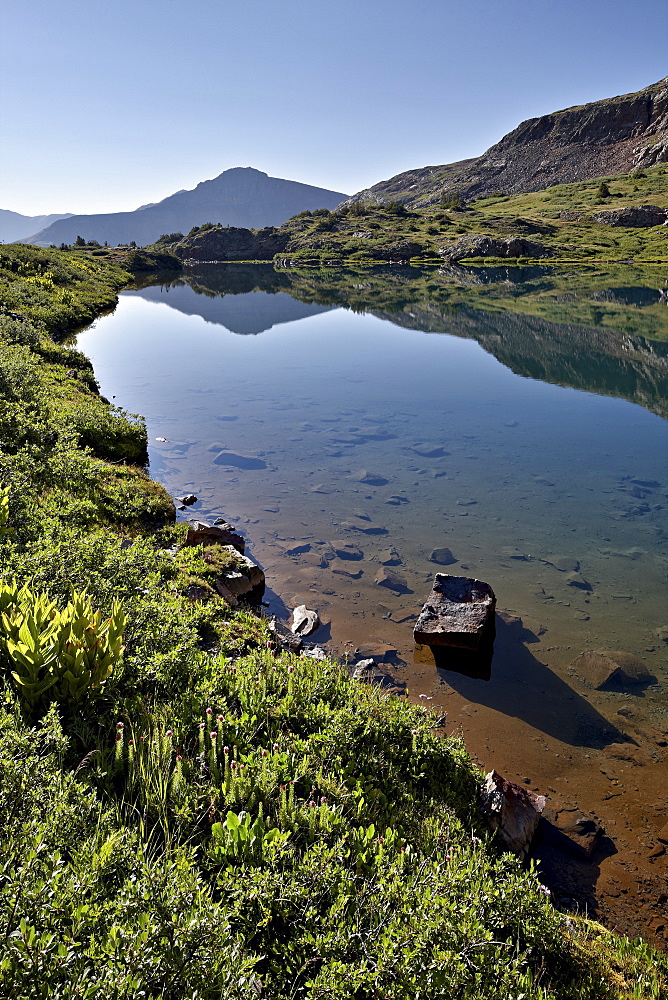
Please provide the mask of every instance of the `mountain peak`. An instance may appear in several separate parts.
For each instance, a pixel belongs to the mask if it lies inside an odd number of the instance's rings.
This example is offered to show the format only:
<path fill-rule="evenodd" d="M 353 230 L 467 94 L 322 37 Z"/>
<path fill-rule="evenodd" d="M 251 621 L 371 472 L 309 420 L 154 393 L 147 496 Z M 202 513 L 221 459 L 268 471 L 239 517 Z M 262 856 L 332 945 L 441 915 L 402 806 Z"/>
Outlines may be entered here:
<path fill-rule="evenodd" d="M 273 177 L 253 167 L 231 167 L 212 179 L 200 182 L 193 189 L 176 192 L 156 204 L 148 204 L 132 212 L 74 216 L 49 226 L 25 241 L 41 245 L 73 243 L 79 235 L 87 241 L 107 242 L 111 245 L 126 244 L 133 241 L 140 245 L 150 244 L 166 233 L 186 233 L 194 227 L 209 222 L 251 229 L 259 229 L 269 226 L 279 226 L 289 218 L 305 210 L 333 209 L 346 198 L 346 194 Z"/>

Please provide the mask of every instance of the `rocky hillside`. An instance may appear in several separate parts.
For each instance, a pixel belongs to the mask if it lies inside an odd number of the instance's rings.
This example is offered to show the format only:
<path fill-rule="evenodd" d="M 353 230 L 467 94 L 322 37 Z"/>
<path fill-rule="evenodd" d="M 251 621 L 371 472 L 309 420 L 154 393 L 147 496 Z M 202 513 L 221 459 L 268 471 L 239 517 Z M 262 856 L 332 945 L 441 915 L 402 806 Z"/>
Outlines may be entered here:
<path fill-rule="evenodd" d="M 72 244 L 79 235 L 86 241 L 107 242 L 111 245 L 127 244 L 133 241 L 142 246 L 152 243 L 164 234 L 188 233 L 191 228 L 210 222 L 239 227 L 254 228 L 280 225 L 292 216 L 304 210 L 333 209 L 347 196 L 343 193 L 272 177 L 256 169 L 239 167 L 226 170 L 214 179 L 201 182 L 192 190 L 178 192 L 158 203 L 145 206 L 131 212 L 90 215 L 76 215 L 58 221 L 23 241 L 42 246 Z"/>
<path fill-rule="evenodd" d="M 662 80 L 638 92 L 567 109 L 523 122 L 480 157 L 447 165 L 426 167 L 405 172 L 357 193 L 348 202 L 371 200 L 376 201 L 399 200 L 413 207 L 429 206 L 455 194 L 465 201 L 502 192 L 506 195 L 534 191 L 555 185 L 626 173 L 668 161 L 668 76 Z"/>

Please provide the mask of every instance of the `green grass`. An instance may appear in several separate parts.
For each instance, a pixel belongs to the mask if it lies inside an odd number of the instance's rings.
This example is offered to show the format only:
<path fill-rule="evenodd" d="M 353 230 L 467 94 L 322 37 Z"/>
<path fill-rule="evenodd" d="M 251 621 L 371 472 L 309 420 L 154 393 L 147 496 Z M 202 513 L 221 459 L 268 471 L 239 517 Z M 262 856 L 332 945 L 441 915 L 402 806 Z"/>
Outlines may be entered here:
<path fill-rule="evenodd" d="M 560 259 L 579 262 L 634 259 L 644 262 L 668 262 L 668 239 L 665 228 L 637 229 L 613 227 L 598 222 L 592 216 L 603 209 L 651 203 L 668 210 L 668 167 L 660 164 L 642 173 L 603 178 L 609 185 L 611 197 L 601 201 L 598 194 L 601 179 L 554 187 L 531 194 L 489 197 L 468 204 L 463 211 L 428 208 L 397 213 L 381 205 L 366 204 L 360 208 L 344 208 L 331 213 L 304 213 L 285 223 L 282 229 L 290 233 L 291 239 L 283 258 L 297 262 L 345 261 L 349 263 L 384 260 L 395 245 L 405 241 L 415 244 L 416 250 L 408 256 L 425 259 L 435 257 L 462 235 L 482 233 L 500 237 L 519 235 L 544 244 Z M 563 218 L 562 212 L 582 213 L 580 218 Z"/>
<path fill-rule="evenodd" d="M 196 602 L 187 595 L 193 579 L 211 580 L 229 564 L 223 552 L 179 548 L 186 527 L 167 523 L 171 504 L 135 461 L 145 439 L 141 421 L 113 410 L 97 397 L 91 369 L 80 354 L 54 344 L 48 333 L 66 327 L 59 290 L 66 291 L 70 252 L 32 251 L 30 276 L 63 270 L 33 301 L 23 295 L 24 271 L 8 294 L 23 302 L 21 319 L 6 317 L 0 326 L 0 481 L 3 492 L 0 529 L 2 579 L 15 579 L 63 607 L 74 590 L 87 592 L 93 606 L 107 616 L 116 603 L 127 620 L 123 655 L 103 688 L 79 703 L 57 702 L 33 712 L 16 691 L 6 650 L 0 688 L 0 993 L 6 998 L 187 998 L 392 1000 L 458 998 L 462 1000 L 659 998 L 666 993 L 667 961 L 644 944 L 609 935 L 599 925 L 556 912 L 533 871 L 524 869 L 488 837 L 477 808 L 480 775 L 460 741 L 441 737 L 438 720 L 421 708 L 351 680 L 344 665 L 277 654 L 265 622 L 248 609 L 233 612 L 211 594 Z M 79 288 L 78 297 L 112 295 L 118 271 L 96 263 L 98 290 Z"/>

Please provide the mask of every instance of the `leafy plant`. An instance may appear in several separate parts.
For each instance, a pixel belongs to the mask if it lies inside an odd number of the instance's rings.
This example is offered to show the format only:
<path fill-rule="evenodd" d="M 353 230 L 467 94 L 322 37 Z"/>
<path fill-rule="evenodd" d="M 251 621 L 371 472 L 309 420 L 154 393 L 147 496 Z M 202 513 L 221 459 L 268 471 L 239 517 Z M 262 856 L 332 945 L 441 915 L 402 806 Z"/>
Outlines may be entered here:
<path fill-rule="evenodd" d="M 242 863 L 270 863 L 275 856 L 288 841 L 291 834 L 267 823 L 261 813 L 253 820 L 249 813 L 242 811 L 238 815 L 230 810 L 223 822 L 214 823 L 211 828 L 211 840 L 207 848 L 207 855 L 216 864 L 225 864 L 229 862 Z"/>
<path fill-rule="evenodd" d="M 86 697 L 99 694 L 115 668 L 122 662 L 122 632 L 127 622 L 119 604 L 114 604 L 110 616 L 104 619 L 99 611 L 94 611 L 88 596 L 75 592 L 66 607 L 61 611 L 43 594 L 35 594 L 26 586 L 21 587 L 15 582 L 0 585 L 0 648 L 9 662 L 10 675 L 20 696 L 31 709 L 51 699 L 67 704 L 78 704 Z"/>
<path fill-rule="evenodd" d="M 9 526 L 9 496 L 10 492 L 9 487 L 0 487 L 0 540 L 10 534 L 11 530 Z"/>

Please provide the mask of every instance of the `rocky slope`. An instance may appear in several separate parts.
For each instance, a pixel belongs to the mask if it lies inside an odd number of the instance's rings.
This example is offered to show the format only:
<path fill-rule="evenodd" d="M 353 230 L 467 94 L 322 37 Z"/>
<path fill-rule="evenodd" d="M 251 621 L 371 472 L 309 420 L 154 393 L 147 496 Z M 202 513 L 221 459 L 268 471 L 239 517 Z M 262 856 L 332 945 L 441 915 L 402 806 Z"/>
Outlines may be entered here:
<path fill-rule="evenodd" d="M 76 215 L 58 221 L 23 241 L 42 246 L 72 244 L 79 235 L 87 241 L 107 242 L 111 245 L 127 244 L 133 241 L 142 246 L 152 243 L 162 234 L 175 232 L 188 233 L 191 228 L 207 222 L 221 223 L 227 226 L 254 228 L 280 225 L 293 215 L 305 210 L 332 209 L 346 198 L 346 194 L 269 176 L 253 168 L 236 167 L 225 171 L 216 178 L 201 182 L 191 191 L 180 191 L 159 202 L 128 212 L 93 215 Z"/>
<path fill-rule="evenodd" d="M 563 110 L 523 122 L 480 157 L 447 165 L 426 167 L 405 172 L 357 193 L 348 202 L 400 200 L 414 207 L 431 205 L 456 192 L 464 201 L 498 192 L 511 194 L 534 191 L 556 185 L 623 173 L 668 161 L 668 77 L 641 91 Z"/>

